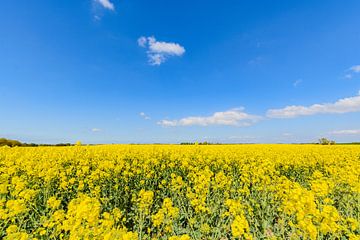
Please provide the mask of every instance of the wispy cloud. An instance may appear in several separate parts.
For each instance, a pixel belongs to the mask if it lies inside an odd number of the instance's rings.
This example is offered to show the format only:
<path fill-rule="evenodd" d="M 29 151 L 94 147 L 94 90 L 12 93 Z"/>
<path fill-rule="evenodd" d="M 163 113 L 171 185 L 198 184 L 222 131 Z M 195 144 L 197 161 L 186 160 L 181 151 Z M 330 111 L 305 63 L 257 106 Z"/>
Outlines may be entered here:
<path fill-rule="evenodd" d="M 146 47 L 147 41 L 148 39 L 145 37 L 143 36 L 139 38 L 138 39 L 137 41 L 139 46 L 142 47 Z"/>
<path fill-rule="evenodd" d="M 139 113 L 140 117 L 141 117 L 146 120 L 150 120 L 151 118 L 143 112 L 141 112 Z"/>
<path fill-rule="evenodd" d="M 137 41 L 139 46 L 147 49 L 147 54 L 149 63 L 152 65 L 160 65 L 166 61 L 169 57 L 176 56 L 182 56 L 185 52 L 185 48 L 179 44 L 178 43 L 166 42 L 161 42 L 156 40 L 155 37 L 151 36 L 152 37 L 146 37 L 142 36 Z"/>
<path fill-rule="evenodd" d="M 347 79 L 352 79 L 353 75 L 352 77 L 352 74 L 345 74 L 344 78 Z"/>
<path fill-rule="evenodd" d="M 256 137 L 254 136 L 230 136 L 229 135 L 228 140 L 235 142 L 233 141 L 245 141 L 247 142 L 256 140 Z"/>
<path fill-rule="evenodd" d="M 244 108 L 234 108 L 236 109 L 231 109 L 227 111 L 221 112 L 216 112 L 212 115 L 203 117 L 204 116 L 193 116 L 187 117 L 177 120 L 162 120 L 158 122 L 158 124 L 166 127 L 187 126 L 203 126 L 218 125 L 235 126 L 242 127 L 249 126 L 253 124 L 261 119 L 261 117 L 254 115 L 249 114 L 244 112 Z"/>
<path fill-rule="evenodd" d="M 95 22 L 96 21 L 100 21 L 101 19 L 101 17 L 100 16 L 95 14 L 94 17 Z"/>
<path fill-rule="evenodd" d="M 94 132 L 100 132 L 102 130 L 98 128 L 92 128 L 91 131 Z"/>
<path fill-rule="evenodd" d="M 213 143 L 218 143 L 216 142 L 223 143 L 249 143 L 256 142 L 257 138 L 258 137 L 253 136 L 249 136 L 243 135 L 245 136 L 238 136 L 220 137 L 216 137 L 206 136 L 202 138 L 198 138 L 202 140 L 200 141 L 205 141 Z"/>
<path fill-rule="evenodd" d="M 113 3 L 109 0 L 94 0 L 95 2 L 99 4 L 103 7 L 109 10 L 113 10 L 111 11 L 115 10 L 115 7 Z"/>
<path fill-rule="evenodd" d="M 354 72 L 355 73 L 360 73 L 360 65 L 354 65 L 356 66 L 352 66 L 350 69 L 350 71 Z"/>
<path fill-rule="evenodd" d="M 271 109 L 267 111 L 267 117 L 272 118 L 295 118 L 295 117 L 312 115 L 321 114 L 339 114 L 353 112 L 360 112 L 360 96 L 351 97 L 340 99 L 333 103 L 314 104 L 310 106 L 294 105 L 279 109 Z"/>
<path fill-rule="evenodd" d="M 345 74 L 344 78 L 347 79 L 352 79 L 354 75 L 355 74 L 360 73 L 360 65 L 355 65 L 351 67 L 346 71 L 349 72 Z"/>
<path fill-rule="evenodd" d="M 296 87 L 297 87 L 304 81 L 301 79 L 297 79 L 297 80 L 293 82 L 293 86 Z"/>
<path fill-rule="evenodd" d="M 337 130 L 330 132 L 330 134 L 337 135 L 360 135 L 360 129 L 353 129 L 351 130 Z"/>
<path fill-rule="evenodd" d="M 261 56 L 257 56 L 259 57 L 256 57 L 252 59 L 249 61 L 248 62 L 249 65 L 259 65 L 264 62 L 264 58 Z"/>

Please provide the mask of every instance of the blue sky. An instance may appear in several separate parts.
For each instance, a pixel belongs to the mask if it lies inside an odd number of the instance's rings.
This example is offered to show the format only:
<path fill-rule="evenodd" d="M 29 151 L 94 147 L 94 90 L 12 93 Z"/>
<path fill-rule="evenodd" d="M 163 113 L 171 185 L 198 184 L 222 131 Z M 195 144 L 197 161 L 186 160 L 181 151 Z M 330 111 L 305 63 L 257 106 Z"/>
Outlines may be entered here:
<path fill-rule="evenodd" d="M 231 142 L 301 142 L 314 141 L 323 136 L 340 141 L 360 141 L 360 14 L 360 2 L 355 0 L 343 1 L 272 1 L 268 0 L 234 1 L 103 0 L 59 1 L 33 0 L 5 1 L 0 9 L 0 137 L 14 138 L 28 142 L 73 142 L 77 140 L 87 143 L 136 143 L 196 141 Z"/>

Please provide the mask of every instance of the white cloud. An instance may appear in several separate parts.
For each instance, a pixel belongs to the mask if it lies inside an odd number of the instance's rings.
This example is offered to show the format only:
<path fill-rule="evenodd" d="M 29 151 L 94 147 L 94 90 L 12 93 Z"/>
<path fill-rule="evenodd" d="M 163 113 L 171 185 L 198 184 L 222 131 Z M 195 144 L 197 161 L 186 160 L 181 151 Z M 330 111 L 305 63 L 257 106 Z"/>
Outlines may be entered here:
<path fill-rule="evenodd" d="M 114 4 L 111 2 L 109 1 L 111 0 L 96 0 L 94 1 L 100 4 L 100 5 L 107 9 L 111 10 L 115 10 Z"/>
<path fill-rule="evenodd" d="M 334 103 L 315 104 L 310 106 L 298 106 L 294 105 L 279 109 L 271 109 L 267 111 L 267 117 L 272 118 L 295 118 L 295 117 L 312 115 L 321 114 L 339 114 L 353 112 L 360 112 L 360 96 L 351 97 L 340 99 Z"/>
<path fill-rule="evenodd" d="M 143 112 L 140 112 L 139 114 L 142 118 L 146 120 L 149 120 L 152 119 Z"/>
<path fill-rule="evenodd" d="M 168 58 L 172 56 L 182 56 L 185 52 L 185 48 L 179 44 L 175 43 L 167 42 L 161 42 L 156 40 L 155 37 L 151 36 L 152 37 L 147 37 L 141 36 L 137 41 L 139 46 L 147 49 L 148 60 L 151 65 L 160 65 L 168 59 L 166 58 Z"/>
<path fill-rule="evenodd" d="M 356 66 L 352 66 L 349 70 L 355 73 L 360 73 L 360 65 L 354 65 Z"/>
<path fill-rule="evenodd" d="M 237 108 L 235 109 L 231 109 L 227 111 L 223 112 L 215 112 L 213 115 L 204 117 L 198 116 L 192 116 L 184 118 L 177 120 L 162 120 L 158 122 L 158 124 L 166 127 L 185 126 L 191 126 L 195 125 L 200 126 L 219 125 L 236 126 L 249 126 L 261 119 L 261 117 L 245 113 L 243 108 Z"/>
<path fill-rule="evenodd" d="M 352 130 L 339 130 L 333 131 L 329 134 L 338 135 L 360 135 L 360 129 L 354 129 Z"/>
<path fill-rule="evenodd" d="M 94 132 L 100 132 L 102 130 L 98 128 L 92 128 L 91 131 Z"/>

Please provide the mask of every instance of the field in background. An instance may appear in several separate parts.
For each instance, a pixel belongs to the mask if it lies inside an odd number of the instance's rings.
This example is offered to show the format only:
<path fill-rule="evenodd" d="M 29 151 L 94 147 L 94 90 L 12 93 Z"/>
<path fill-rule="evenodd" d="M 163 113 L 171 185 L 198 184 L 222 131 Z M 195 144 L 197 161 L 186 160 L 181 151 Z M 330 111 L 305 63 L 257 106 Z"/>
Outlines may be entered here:
<path fill-rule="evenodd" d="M 105 146 L 31 147 L 0 148 L 0 238 L 17 239 L 162 239 L 178 240 L 201 239 L 360 239 L 360 146 L 280 145 L 220 145 L 206 146 L 192 145 L 188 146 L 162 145 L 109 145 Z"/>

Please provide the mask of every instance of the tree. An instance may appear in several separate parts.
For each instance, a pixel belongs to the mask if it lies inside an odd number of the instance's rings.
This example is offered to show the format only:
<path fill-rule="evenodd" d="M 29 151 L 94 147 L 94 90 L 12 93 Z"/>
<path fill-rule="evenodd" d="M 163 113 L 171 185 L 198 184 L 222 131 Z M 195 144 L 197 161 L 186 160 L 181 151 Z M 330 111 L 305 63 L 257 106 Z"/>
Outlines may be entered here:
<path fill-rule="evenodd" d="M 337 143 L 335 141 L 327 139 L 328 138 L 320 138 L 319 140 L 319 144 L 322 145 L 334 145 Z"/>
<path fill-rule="evenodd" d="M 24 145 L 22 143 L 16 140 L 12 140 L 3 138 L 0 138 L 0 146 L 9 146 L 11 147 L 20 146 Z"/>

